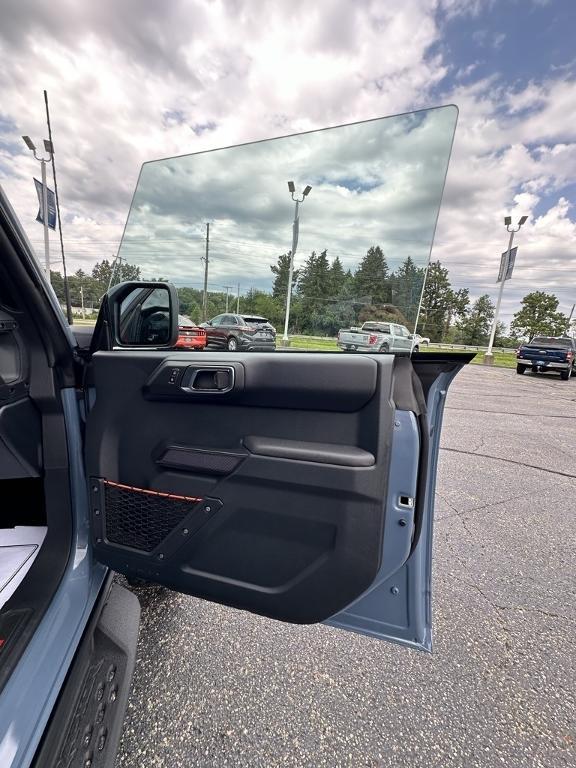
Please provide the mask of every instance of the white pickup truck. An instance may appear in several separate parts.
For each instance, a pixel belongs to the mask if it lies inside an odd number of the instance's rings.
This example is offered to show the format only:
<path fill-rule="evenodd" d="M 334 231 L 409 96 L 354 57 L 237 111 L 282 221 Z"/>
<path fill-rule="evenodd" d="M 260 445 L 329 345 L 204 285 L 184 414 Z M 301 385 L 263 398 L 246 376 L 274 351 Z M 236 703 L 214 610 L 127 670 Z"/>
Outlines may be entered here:
<path fill-rule="evenodd" d="M 400 354 L 409 354 L 413 351 L 419 351 L 418 343 L 410 332 L 405 326 L 388 322 L 367 321 L 359 328 L 341 329 L 338 334 L 337 344 L 342 350 L 376 352 Z"/>

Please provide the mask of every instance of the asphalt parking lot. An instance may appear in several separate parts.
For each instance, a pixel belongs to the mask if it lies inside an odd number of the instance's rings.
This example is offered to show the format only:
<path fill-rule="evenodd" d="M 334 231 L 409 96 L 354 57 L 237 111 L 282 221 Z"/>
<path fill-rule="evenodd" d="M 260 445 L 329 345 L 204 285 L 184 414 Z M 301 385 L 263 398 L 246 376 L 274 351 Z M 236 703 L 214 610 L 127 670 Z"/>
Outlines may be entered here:
<path fill-rule="evenodd" d="M 428 655 L 322 626 L 293 627 L 154 588 L 139 591 L 143 609 L 138 659 L 117 768 L 196 766 L 420 766 L 428 768 L 504 766 L 511 768 L 576 766 L 576 379 L 564 383 L 556 376 L 517 376 L 515 371 L 474 366 L 459 374 L 448 397 L 437 490 L 434 591 L 434 654 Z"/>

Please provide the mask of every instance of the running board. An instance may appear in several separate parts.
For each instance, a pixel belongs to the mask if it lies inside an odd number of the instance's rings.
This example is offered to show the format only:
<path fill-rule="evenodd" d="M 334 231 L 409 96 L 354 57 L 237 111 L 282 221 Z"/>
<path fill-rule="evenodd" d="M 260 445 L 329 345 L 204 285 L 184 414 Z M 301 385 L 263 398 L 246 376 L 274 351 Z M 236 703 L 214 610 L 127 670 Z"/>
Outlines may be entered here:
<path fill-rule="evenodd" d="M 70 768 L 112 768 L 119 744 L 135 661 L 140 617 L 140 607 L 137 596 L 115 582 L 111 587 L 107 584 L 104 595 L 97 607 L 77 651 L 63 689 L 34 762 L 34 768 L 53 768 L 58 765 Z"/>

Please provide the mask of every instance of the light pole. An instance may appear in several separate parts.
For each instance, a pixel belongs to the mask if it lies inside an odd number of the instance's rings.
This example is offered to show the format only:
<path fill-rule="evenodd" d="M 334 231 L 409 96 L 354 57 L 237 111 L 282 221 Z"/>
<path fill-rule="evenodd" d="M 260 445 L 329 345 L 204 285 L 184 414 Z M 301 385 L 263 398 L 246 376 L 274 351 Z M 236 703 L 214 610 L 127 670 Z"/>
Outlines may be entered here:
<path fill-rule="evenodd" d="M 512 221 L 510 216 L 506 216 L 504 222 L 507 230 L 510 234 L 508 246 L 502 272 L 502 277 L 496 305 L 494 317 L 492 325 L 488 348 L 485 354 L 484 365 L 493 365 L 493 354 L 492 350 L 496 332 L 500 307 L 509 264 L 510 257 L 515 233 L 519 231 L 522 226 L 527 220 L 527 215 L 520 218 L 516 227 L 512 226 Z"/>
<path fill-rule="evenodd" d="M 48 154 L 48 159 L 38 156 L 35 145 L 29 136 L 22 136 L 23 140 L 30 151 L 32 151 L 35 159 L 41 163 L 41 171 L 43 202 L 42 201 L 43 215 L 44 243 L 45 257 L 45 269 L 46 277 L 49 283 L 51 282 L 50 271 L 49 242 L 48 215 L 48 202 L 46 172 L 46 164 L 52 162 L 53 146 L 51 141 L 45 139 L 43 140 L 45 150 Z"/>
<path fill-rule="evenodd" d="M 293 181 L 289 181 L 288 186 L 292 199 L 295 203 L 295 209 L 293 225 L 293 235 L 288 278 L 286 307 L 284 328 L 283 341 L 284 345 L 288 346 L 288 330 L 291 304 L 292 286 L 295 253 L 297 248 L 299 231 L 299 207 L 312 189 L 310 185 L 306 186 L 302 193 L 302 197 L 298 198 L 295 194 L 295 186 Z"/>

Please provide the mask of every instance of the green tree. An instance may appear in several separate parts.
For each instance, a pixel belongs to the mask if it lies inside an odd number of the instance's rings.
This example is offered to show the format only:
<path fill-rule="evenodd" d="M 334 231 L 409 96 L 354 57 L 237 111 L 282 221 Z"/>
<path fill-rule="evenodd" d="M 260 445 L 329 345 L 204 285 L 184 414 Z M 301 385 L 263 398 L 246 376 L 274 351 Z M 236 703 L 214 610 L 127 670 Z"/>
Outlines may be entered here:
<path fill-rule="evenodd" d="M 188 287 L 183 287 L 178 289 L 179 302 L 180 306 L 180 314 L 187 316 L 194 322 L 201 322 L 202 312 L 202 291 Z"/>
<path fill-rule="evenodd" d="M 488 294 L 484 294 L 479 297 L 468 310 L 459 320 L 456 325 L 456 338 L 459 343 L 469 345 L 484 345 L 488 342 L 492 323 L 494 318 L 494 306 Z"/>
<path fill-rule="evenodd" d="M 291 258 L 291 250 L 288 253 L 280 255 L 276 265 L 271 265 L 270 268 L 275 277 L 273 285 L 272 294 L 275 299 L 279 299 L 286 300 L 289 275 L 289 271 Z M 297 283 L 300 272 L 298 269 L 293 269 L 292 287 L 294 288 Z"/>
<path fill-rule="evenodd" d="M 60 272 L 51 270 L 50 273 L 50 280 L 51 284 L 60 303 L 63 304 L 65 303 L 65 297 L 64 282 L 63 277 Z"/>
<path fill-rule="evenodd" d="M 391 302 L 391 290 L 388 266 L 385 255 L 378 245 L 370 247 L 360 263 L 354 275 L 354 288 L 356 296 L 360 298 L 369 297 L 372 305 L 387 304 Z"/>
<path fill-rule="evenodd" d="M 254 288 L 250 288 L 240 301 L 240 310 L 244 315 L 248 313 L 265 317 L 274 325 L 278 328 L 283 323 L 284 317 L 284 302 L 280 299 L 276 299 L 269 293 Z"/>
<path fill-rule="evenodd" d="M 331 296 L 335 297 L 339 297 L 342 293 L 345 287 L 347 279 L 347 275 L 338 256 L 336 256 L 332 262 L 329 270 L 330 292 Z"/>
<path fill-rule="evenodd" d="M 468 296 L 468 289 L 453 290 L 450 283 L 448 269 L 442 266 L 440 261 L 430 263 L 427 271 L 418 330 L 423 336 L 427 336 L 436 341 L 442 341 L 449 332 L 453 317 L 460 317 L 465 313 L 469 301 Z"/>
<path fill-rule="evenodd" d="M 375 306 L 369 305 L 362 306 L 358 314 L 358 322 L 362 323 L 370 321 L 385 321 L 392 322 L 406 326 L 408 322 L 406 317 L 399 307 L 391 304 Z"/>
<path fill-rule="evenodd" d="M 392 274 L 390 279 L 391 289 L 391 303 L 397 307 L 404 315 L 408 324 L 412 325 L 415 322 L 421 297 L 425 274 L 425 269 L 417 267 L 410 255 L 409 255 L 396 271 Z"/>
<path fill-rule="evenodd" d="M 568 318 L 558 311 L 559 300 L 555 295 L 540 291 L 534 291 L 523 297 L 521 304 L 521 309 L 514 315 L 511 325 L 511 332 L 526 336 L 530 340 L 538 335 L 557 336 L 567 332 L 568 328 Z"/>
<path fill-rule="evenodd" d="M 331 283 L 330 266 L 327 256 L 327 251 L 325 250 L 318 254 L 313 251 L 301 270 L 298 285 L 298 296 L 300 300 L 296 315 L 301 330 L 312 333 L 318 332 L 318 319 L 324 312 L 328 301 L 331 297 L 330 293 Z"/>
<path fill-rule="evenodd" d="M 103 259 L 94 266 L 92 270 L 92 277 L 98 285 L 101 290 L 100 296 L 107 291 L 109 284 L 114 285 L 124 281 L 140 279 L 140 269 L 138 266 L 129 264 L 122 261 L 115 261 L 111 262 L 107 259 Z"/>

